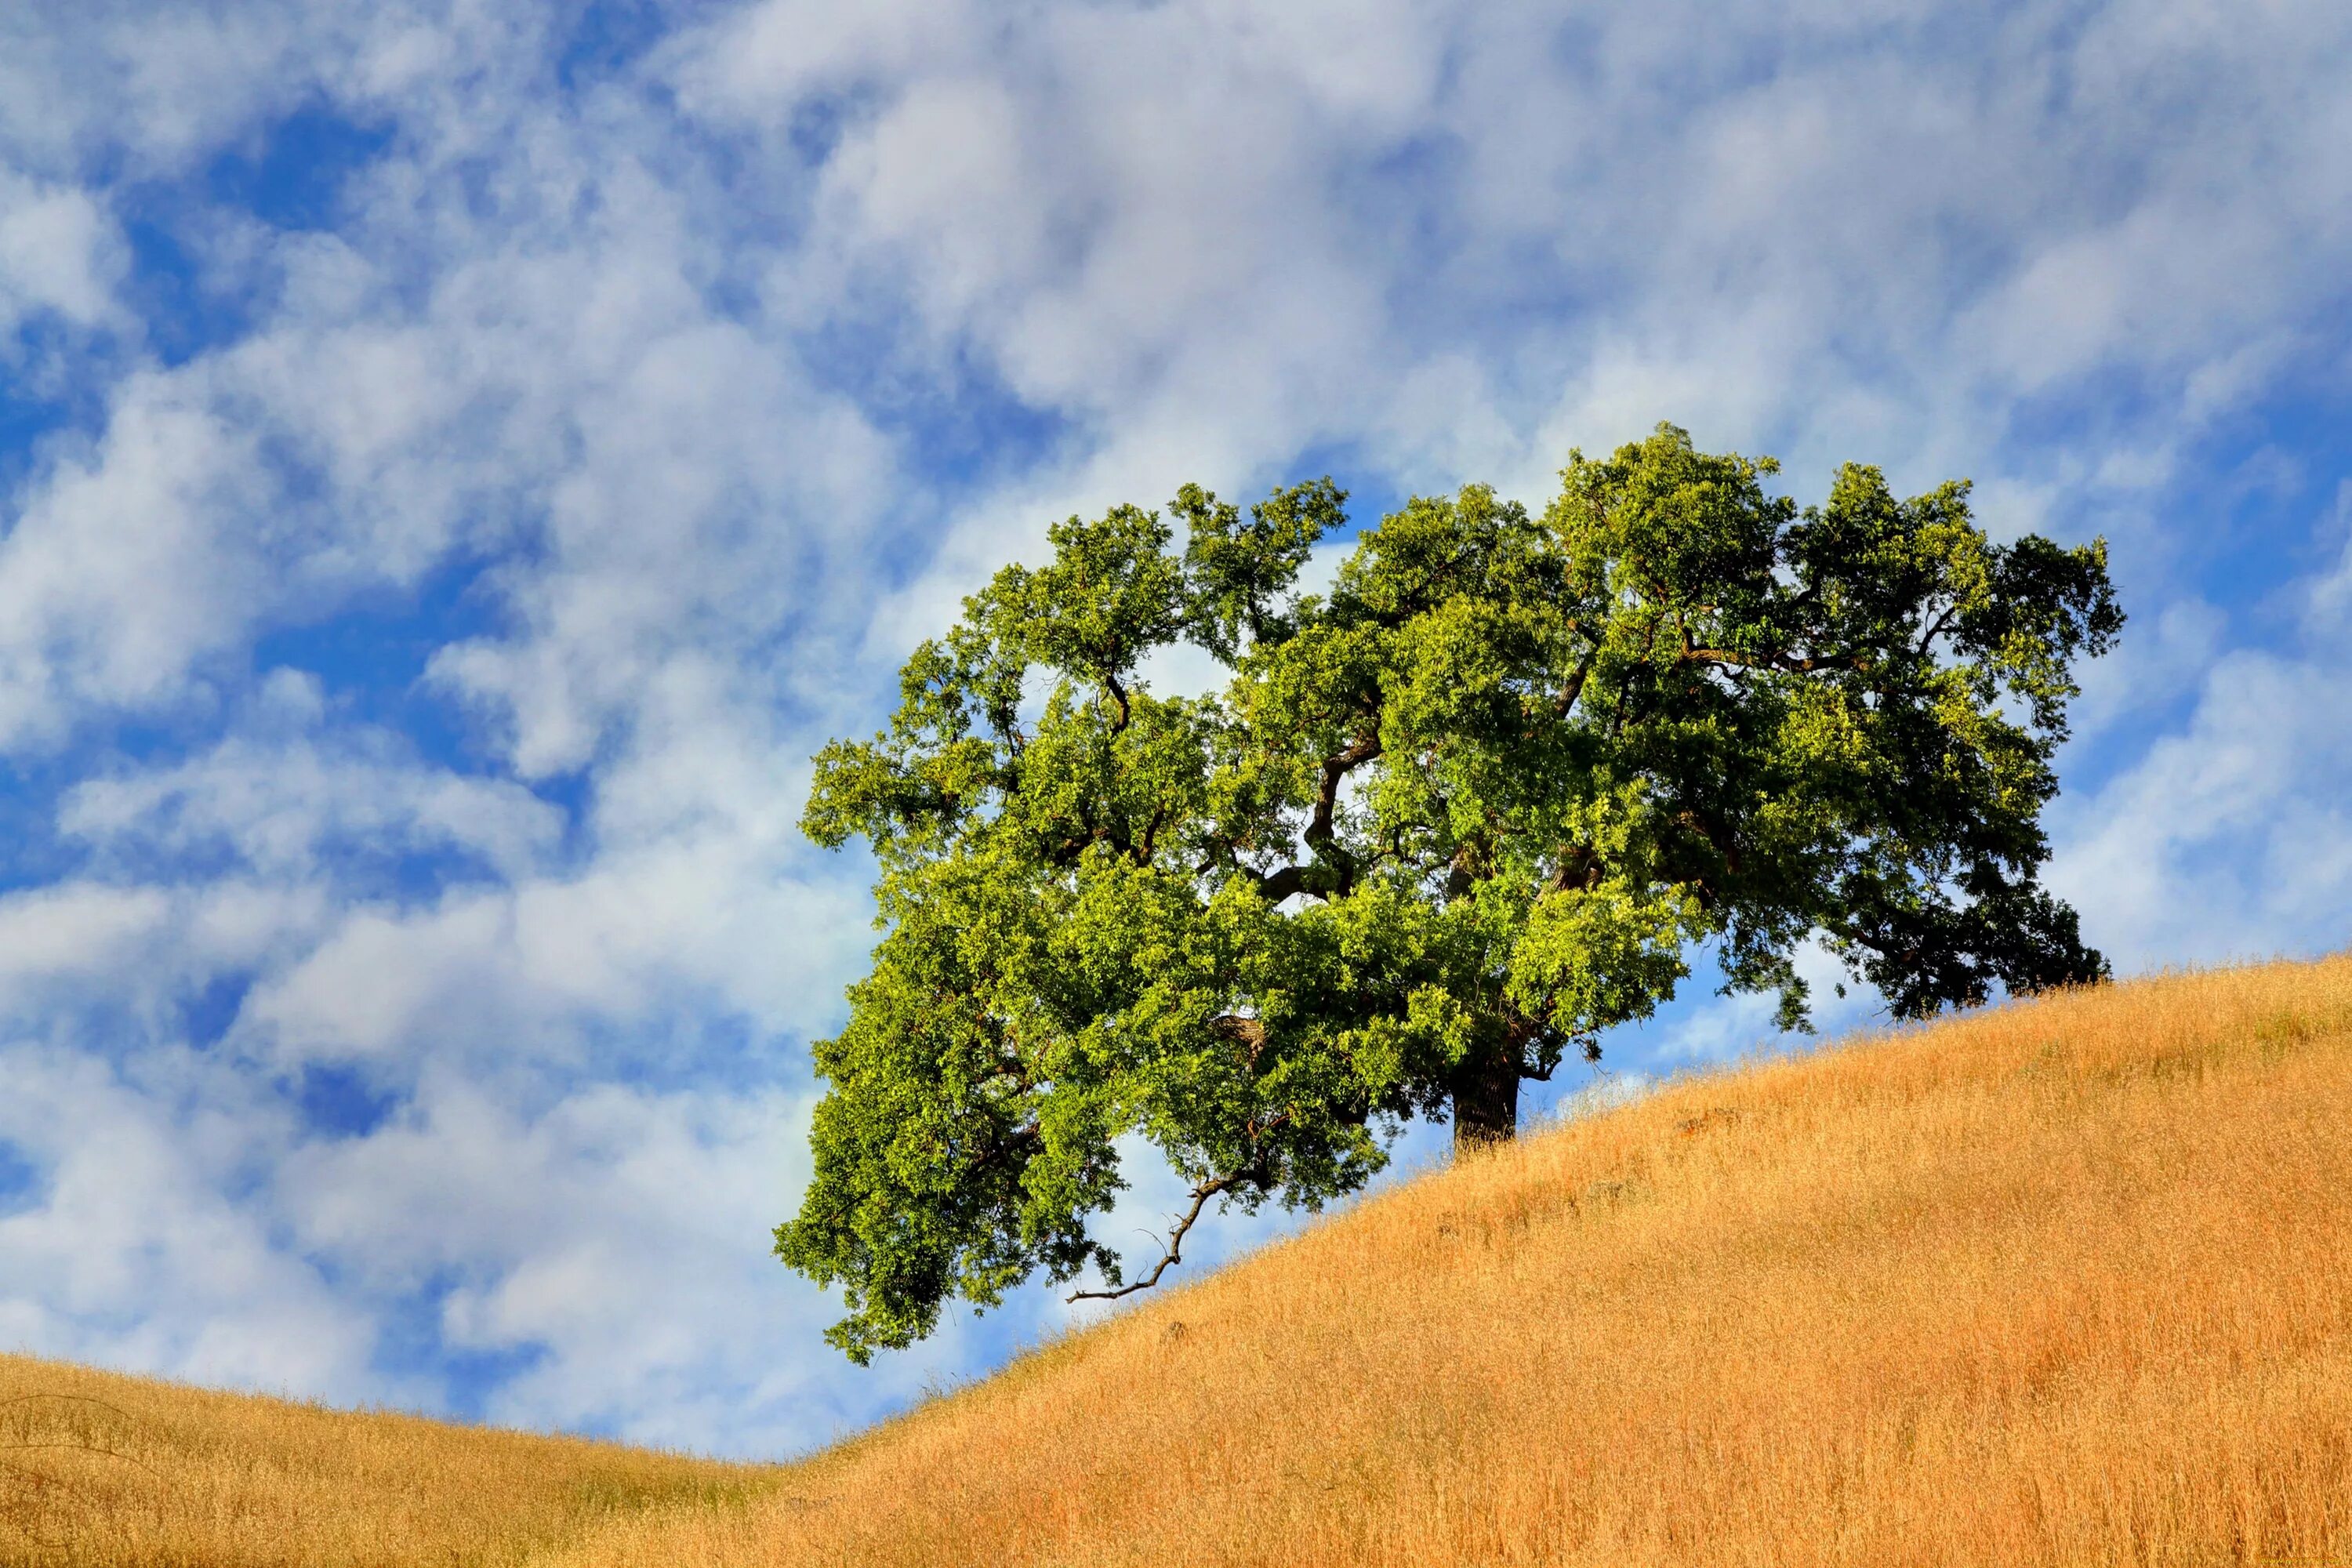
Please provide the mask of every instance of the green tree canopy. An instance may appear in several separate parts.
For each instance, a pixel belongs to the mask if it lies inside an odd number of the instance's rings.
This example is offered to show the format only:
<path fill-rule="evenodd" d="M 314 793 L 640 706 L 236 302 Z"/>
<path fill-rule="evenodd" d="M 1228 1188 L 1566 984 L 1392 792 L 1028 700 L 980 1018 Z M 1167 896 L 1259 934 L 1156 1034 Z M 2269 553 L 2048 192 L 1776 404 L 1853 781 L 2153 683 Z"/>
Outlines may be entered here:
<path fill-rule="evenodd" d="M 1538 516 L 1482 487 L 1411 502 L 1361 534 L 1327 597 L 1295 588 L 1316 542 L 1343 524 L 1343 496 L 1327 479 L 1276 492 L 1246 513 L 1188 485 L 1164 515 L 1127 507 L 1053 528 L 1051 564 L 1006 567 L 905 665 L 901 705 L 884 733 L 823 751 L 803 826 L 826 847 L 863 836 L 877 858 L 880 940 L 841 1034 L 814 1047 L 829 1092 L 814 1113 L 814 1175 L 776 1251 L 817 1281 L 845 1285 L 849 1315 L 828 1336 L 854 1359 L 924 1336 L 951 1297 L 985 1307 L 1039 1269 L 1059 1283 L 1098 1269 L 1105 1296 L 1134 1289 L 1088 1225 L 1120 1191 L 1119 1142 L 1155 1144 L 1193 1194 L 1154 1280 L 1207 1203 L 1315 1206 L 1367 1181 L 1404 1119 L 1452 1115 L 1458 1145 L 1512 1134 L 1520 1087 L 1672 995 L 1696 943 L 1710 943 L 1732 989 L 1778 991 L 1785 1027 L 1806 1016 L 1794 952 L 1818 938 L 1905 1017 L 2104 974 L 2071 910 L 2036 885 L 2075 658 L 2103 652 L 2121 626 L 2100 542 L 2066 550 L 2035 535 L 1998 546 L 1972 521 L 1965 482 L 1897 500 L 1874 468 L 1844 467 L 1818 508 L 1768 494 L 1771 460 L 1708 455 L 1668 426 L 1602 461 L 1572 455 L 1558 497 Z M 1203 648 L 1229 675 L 1214 695 L 1157 694 L 1145 661 L 1174 643 Z"/>

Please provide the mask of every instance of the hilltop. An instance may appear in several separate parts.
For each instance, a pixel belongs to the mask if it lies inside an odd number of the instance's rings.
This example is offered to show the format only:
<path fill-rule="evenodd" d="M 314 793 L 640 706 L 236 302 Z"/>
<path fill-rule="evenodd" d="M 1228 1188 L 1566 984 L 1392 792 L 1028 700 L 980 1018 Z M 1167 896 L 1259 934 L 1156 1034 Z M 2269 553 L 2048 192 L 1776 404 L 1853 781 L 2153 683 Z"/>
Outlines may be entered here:
<path fill-rule="evenodd" d="M 515 1564 L 610 1520 L 659 1506 L 738 1507 L 781 1478 L 779 1468 L 729 1464 L 607 1443 L 463 1426 L 395 1413 L 333 1411 L 310 1403 L 211 1390 L 0 1353 L 0 1564 L 37 1568 L 404 1568 L 404 1564 Z"/>
<path fill-rule="evenodd" d="M 2242 1563 L 2352 1558 L 2352 958 L 2140 980 L 2064 994 L 1697 1079 L 1410 1183 L 804 1463 L 765 1470 L 184 1391 L 137 1456 L 171 1482 L 184 1547 L 158 1513 L 146 1556 L 71 1541 L 20 1561 L 229 1563 L 518 1561 L 570 1568 L 649 1563 Z M 345 1550 L 321 1536 L 324 1503 L 251 1481 L 299 1448 L 320 1478 L 339 1467 L 376 1479 L 341 1489 Z M 164 1489 L 121 1479 L 95 1531 L 127 1543 Z M 382 1554 L 408 1528 L 384 1499 L 409 1498 L 435 1552 Z M 65 1370 L 0 1360 L 0 1396 Z M 125 1411 L 158 1385 L 103 1382 Z M 229 1555 L 239 1521 L 273 1544 Z"/>

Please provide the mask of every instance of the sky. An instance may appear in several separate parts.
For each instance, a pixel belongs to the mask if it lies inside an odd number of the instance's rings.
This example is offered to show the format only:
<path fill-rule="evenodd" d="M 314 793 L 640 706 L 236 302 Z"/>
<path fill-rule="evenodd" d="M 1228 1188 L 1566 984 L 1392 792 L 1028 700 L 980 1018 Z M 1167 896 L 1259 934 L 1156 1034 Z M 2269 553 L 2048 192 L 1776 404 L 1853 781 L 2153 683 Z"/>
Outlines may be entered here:
<path fill-rule="evenodd" d="M 837 1305 L 768 1256 L 806 1177 L 810 1063 L 871 942 L 868 861 L 813 848 L 794 827 L 816 747 L 880 722 L 902 658 L 1000 563 L 1037 557 L 1050 520 L 1202 483 L 1234 499 L 1328 471 L 1367 524 L 1402 498 L 1479 480 L 1540 505 L 1571 447 L 1600 453 L 1671 419 L 1707 448 L 1776 454 L 1802 501 L 1845 459 L 1878 463 L 1906 494 L 1966 476 L 1995 535 L 2105 536 L 2129 622 L 2118 651 L 2087 670 L 2047 871 L 2120 973 L 2346 946 L 2352 921 L 2352 10 L 2336 0 L 1514 4 L 1509 0 L 259 0 L 81 4 L 0 10 L 0 1347 L 229 1385 L 755 1456 L 796 1453 L 996 1364 L 1071 1321 L 1043 1289 L 861 1372 L 819 1341 Z M 1701 986 L 1607 1047 L 1618 1085 L 1774 1047 L 1768 1004 Z M 1144 1230 L 1171 1196 L 1143 1168 L 1117 1228 Z M 1187 1268 L 1266 1234 L 1229 1224 Z M 1823 1026 L 1870 1022 L 1861 995 Z"/>

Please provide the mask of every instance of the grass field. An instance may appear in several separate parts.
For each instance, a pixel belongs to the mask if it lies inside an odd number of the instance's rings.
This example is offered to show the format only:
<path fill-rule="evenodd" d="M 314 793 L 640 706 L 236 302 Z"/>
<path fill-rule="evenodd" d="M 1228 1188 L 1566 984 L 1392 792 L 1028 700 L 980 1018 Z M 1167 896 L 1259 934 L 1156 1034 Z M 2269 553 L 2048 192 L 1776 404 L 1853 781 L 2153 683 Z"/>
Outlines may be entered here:
<path fill-rule="evenodd" d="M 2352 959 L 2136 981 L 1698 1079 L 1412 1183 L 811 1460 L 769 1472 L 132 1384 L 34 1363 L 0 1362 L 0 1394 L 78 1377 L 147 1426 L 132 1452 L 149 1468 L 66 1493 L 24 1492 L 57 1539 L 35 1563 L 515 1562 L 565 1568 L 645 1564 L 2352 1563 Z"/>
<path fill-rule="evenodd" d="M 0 1354 L 0 1563 L 58 1568 L 386 1568 L 394 1564 L 514 1564 L 607 1521 L 663 1504 L 698 1508 L 739 1507 L 778 1478 L 775 1468 L 727 1465 L 611 1445 L 455 1426 L 396 1415 L 335 1412 L 295 1402 L 215 1392 Z"/>

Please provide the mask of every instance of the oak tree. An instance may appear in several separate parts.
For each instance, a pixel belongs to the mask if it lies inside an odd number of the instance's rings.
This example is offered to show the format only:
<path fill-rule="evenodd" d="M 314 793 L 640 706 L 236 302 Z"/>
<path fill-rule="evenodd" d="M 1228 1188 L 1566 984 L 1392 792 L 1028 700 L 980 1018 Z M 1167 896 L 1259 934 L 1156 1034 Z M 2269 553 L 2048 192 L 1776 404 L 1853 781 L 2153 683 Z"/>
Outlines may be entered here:
<path fill-rule="evenodd" d="M 2105 974 L 2072 910 L 2036 884 L 2075 659 L 2104 651 L 2121 626 L 2100 542 L 2069 550 L 2032 534 L 1999 545 L 1972 520 L 1965 482 L 1899 500 L 1874 468 L 1846 466 L 1813 508 L 1769 492 L 1771 460 L 1706 454 L 1664 426 L 1601 461 L 1572 454 L 1557 497 L 1538 513 L 1478 487 L 1411 502 L 1360 534 L 1325 595 L 1297 590 L 1310 551 L 1344 525 L 1343 496 L 1327 479 L 1279 490 L 1244 511 L 1188 485 L 1163 514 L 1126 507 L 1054 527 L 1049 564 L 1006 567 L 908 661 L 888 729 L 821 752 L 803 826 L 826 847 L 863 837 L 877 859 L 880 939 L 840 1034 L 818 1044 L 814 1178 L 776 1249 L 791 1266 L 845 1290 L 849 1315 L 828 1336 L 856 1361 L 926 1335 L 951 1298 L 986 1308 L 1034 1272 L 1117 1296 L 1158 1280 L 1208 1204 L 1317 1205 L 1367 1181 L 1404 1119 L 1451 1116 L 1457 1148 L 1513 1134 L 1520 1089 L 1672 996 L 1703 943 L 1733 989 L 1777 991 L 1784 1027 L 1806 1018 L 1795 953 L 1818 940 L 1905 1017 Z M 1149 1144 L 1181 1173 L 1192 1197 L 1155 1268 L 1133 1283 L 1090 1226 L 1121 1191 L 1120 1152 Z M 1182 643 L 1215 659 L 1224 684 L 1202 697 L 1153 689 L 1154 656 Z"/>

